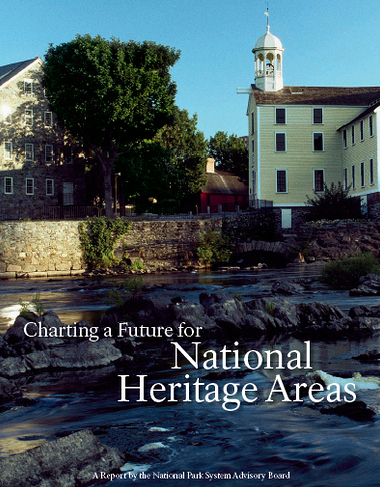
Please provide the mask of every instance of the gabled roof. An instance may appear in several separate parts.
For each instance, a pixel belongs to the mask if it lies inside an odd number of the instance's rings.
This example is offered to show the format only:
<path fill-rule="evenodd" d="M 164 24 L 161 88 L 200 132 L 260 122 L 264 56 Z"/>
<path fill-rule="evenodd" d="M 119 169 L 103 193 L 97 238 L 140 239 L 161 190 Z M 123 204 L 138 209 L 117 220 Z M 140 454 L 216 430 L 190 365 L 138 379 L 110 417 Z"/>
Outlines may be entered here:
<path fill-rule="evenodd" d="M 0 88 L 9 82 L 9 81 L 31 65 L 41 58 L 37 57 L 32 59 L 11 64 L 0 66 Z"/>
<path fill-rule="evenodd" d="M 376 87 L 324 87 L 284 86 L 284 88 L 276 92 L 267 92 L 260 90 L 254 85 L 252 85 L 252 92 L 255 98 L 256 104 L 291 105 L 325 105 L 348 106 L 360 106 L 367 107 L 376 100 L 380 98 L 380 86 Z"/>
<path fill-rule="evenodd" d="M 380 107 L 380 100 L 375 100 L 374 102 L 370 104 L 370 106 L 357 116 L 348 122 L 337 129 L 338 130 L 340 130 L 345 127 L 349 125 L 350 125 L 358 120 L 363 118 L 368 115 L 374 112 L 376 108 Z"/>
<path fill-rule="evenodd" d="M 231 173 L 225 171 L 221 171 L 215 170 L 215 172 L 206 172 L 207 181 L 205 185 L 201 188 L 202 193 L 219 194 L 226 194 L 237 195 L 248 194 L 248 187 L 242 179 L 235 175 Z"/>

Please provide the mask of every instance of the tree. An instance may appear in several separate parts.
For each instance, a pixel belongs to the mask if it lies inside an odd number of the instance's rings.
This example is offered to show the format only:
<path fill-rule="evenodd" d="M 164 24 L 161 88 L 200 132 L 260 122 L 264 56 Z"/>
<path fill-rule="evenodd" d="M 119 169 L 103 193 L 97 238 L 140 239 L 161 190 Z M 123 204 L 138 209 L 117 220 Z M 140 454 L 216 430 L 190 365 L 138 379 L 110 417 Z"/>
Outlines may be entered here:
<path fill-rule="evenodd" d="M 204 134 L 197 129 L 197 123 L 198 119 L 196 113 L 191 118 L 186 110 L 182 110 L 176 107 L 174 111 L 172 121 L 157 132 L 155 139 L 163 147 L 170 152 L 173 164 L 177 167 L 177 187 L 181 194 L 184 207 L 190 209 L 197 202 L 202 185 L 206 182 L 205 174 L 207 154 L 207 142 L 204 137 Z"/>
<path fill-rule="evenodd" d="M 329 189 L 325 184 L 323 193 L 317 194 L 314 198 L 310 198 L 307 195 L 307 212 L 305 216 L 306 220 L 311 221 L 315 221 L 324 219 L 328 220 L 347 219 L 358 219 L 363 218 L 361 208 L 360 199 L 351 197 L 349 195 L 350 188 L 344 188 L 341 182 L 338 182 L 338 186 L 332 183 Z"/>
<path fill-rule="evenodd" d="M 46 53 L 44 71 L 46 93 L 52 109 L 68 130 L 93 152 L 99 162 L 102 169 L 104 184 L 104 194 L 107 216 L 112 216 L 112 186 L 111 177 L 114 164 L 121 147 L 129 143 L 153 137 L 157 130 L 168 122 L 173 111 L 176 91 L 176 84 L 172 82 L 169 70 L 179 58 L 180 52 L 168 47 L 149 42 L 138 43 L 131 41 L 124 43 L 117 39 L 106 40 L 99 36 L 93 38 L 88 34 L 57 46 L 51 46 Z"/>
<path fill-rule="evenodd" d="M 240 138 L 233 134 L 229 136 L 227 132 L 217 131 L 214 137 L 211 137 L 208 143 L 208 148 L 209 154 L 215 161 L 217 167 L 221 170 L 230 172 L 240 176 L 243 180 L 248 181 L 248 149 L 244 138 Z"/>

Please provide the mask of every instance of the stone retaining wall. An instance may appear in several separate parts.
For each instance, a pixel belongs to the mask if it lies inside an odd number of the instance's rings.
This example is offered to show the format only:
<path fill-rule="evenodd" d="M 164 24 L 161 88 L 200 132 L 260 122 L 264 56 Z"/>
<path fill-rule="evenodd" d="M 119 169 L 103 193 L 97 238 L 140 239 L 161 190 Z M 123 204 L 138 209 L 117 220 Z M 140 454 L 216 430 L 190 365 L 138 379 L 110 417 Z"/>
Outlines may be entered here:
<path fill-rule="evenodd" d="M 0 278 L 31 277 L 48 277 L 68 275 L 77 275 L 84 272 L 86 268 L 81 256 L 78 228 L 80 221 L 20 221 L 0 222 Z M 196 263 L 196 252 L 197 242 L 203 233 L 209 230 L 220 230 L 222 225 L 222 219 L 211 219 L 209 220 L 179 221 L 155 221 L 133 222 L 131 231 L 116 245 L 115 254 L 119 257 L 126 256 L 132 259 L 138 258 L 151 267 L 165 268 Z"/>

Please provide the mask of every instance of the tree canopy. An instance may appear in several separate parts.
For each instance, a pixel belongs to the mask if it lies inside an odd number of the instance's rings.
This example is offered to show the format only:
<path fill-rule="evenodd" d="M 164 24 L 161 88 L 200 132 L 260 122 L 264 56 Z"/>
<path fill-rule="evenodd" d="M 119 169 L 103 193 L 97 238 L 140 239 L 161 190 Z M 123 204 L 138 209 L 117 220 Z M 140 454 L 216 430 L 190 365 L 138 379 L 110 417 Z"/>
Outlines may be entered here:
<path fill-rule="evenodd" d="M 210 137 L 208 144 L 209 155 L 214 159 L 218 169 L 236 174 L 246 181 L 248 181 L 248 150 L 244 138 L 241 138 L 234 134 L 229 136 L 227 132 L 217 131 L 214 137 Z"/>
<path fill-rule="evenodd" d="M 170 69 L 179 58 L 180 52 L 172 48 L 146 41 L 142 43 L 131 41 L 124 43 L 117 39 L 107 40 L 99 36 L 78 35 L 74 40 L 57 46 L 51 46 L 45 55 L 44 78 L 46 92 L 51 108 L 69 131 L 86 147 L 92 150 L 102 169 L 104 181 L 104 194 L 107 215 L 112 217 L 112 191 L 111 176 L 115 160 L 122 147 L 130 143 L 153 137 L 159 128 L 168 123 L 173 112 L 177 85 L 171 80 Z"/>
<path fill-rule="evenodd" d="M 170 123 L 161 128 L 153 138 L 125 148 L 124 152 L 118 157 L 115 167 L 121 174 L 121 180 L 129 202 L 133 203 L 142 211 L 175 211 L 192 209 L 197 202 L 201 186 L 205 183 L 205 171 L 207 154 L 206 143 L 203 133 L 197 130 L 197 116 L 190 117 L 187 111 L 175 107 Z"/>

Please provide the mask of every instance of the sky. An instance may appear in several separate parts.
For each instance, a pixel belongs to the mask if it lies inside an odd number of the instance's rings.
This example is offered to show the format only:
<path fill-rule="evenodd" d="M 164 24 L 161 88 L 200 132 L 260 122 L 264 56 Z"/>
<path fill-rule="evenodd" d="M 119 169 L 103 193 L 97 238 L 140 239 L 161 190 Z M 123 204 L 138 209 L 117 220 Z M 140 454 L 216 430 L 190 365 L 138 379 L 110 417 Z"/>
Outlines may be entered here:
<path fill-rule="evenodd" d="M 236 88 L 248 88 L 254 81 L 253 48 L 258 38 L 265 33 L 267 18 L 264 14 L 268 3 L 270 31 L 281 40 L 285 51 L 283 57 L 284 84 L 303 86 L 380 86 L 380 4 L 379 0 L 170 0 L 0 0 L 0 66 L 39 56 L 43 58 L 50 44 L 57 45 L 71 40 L 78 34 L 100 35 L 107 39 L 115 37 L 125 41 L 140 41 L 149 40 L 181 50 L 181 57 L 171 71 L 173 79 L 177 85 L 176 103 L 180 108 L 198 116 L 198 128 L 208 138 L 220 130 L 240 136 L 247 135 L 247 95 L 237 94 Z"/>

